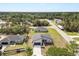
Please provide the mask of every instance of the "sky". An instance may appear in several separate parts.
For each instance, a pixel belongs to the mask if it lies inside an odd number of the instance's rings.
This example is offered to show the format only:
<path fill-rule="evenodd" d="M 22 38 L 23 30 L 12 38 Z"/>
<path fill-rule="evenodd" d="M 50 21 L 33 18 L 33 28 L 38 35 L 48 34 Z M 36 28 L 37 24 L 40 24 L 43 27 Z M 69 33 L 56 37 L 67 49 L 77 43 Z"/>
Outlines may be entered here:
<path fill-rule="evenodd" d="M 75 11 L 79 11 L 79 3 L 0 3 L 0 11 L 20 11 L 24 12 L 22 11 L 27 12 L 50 12 L 57 11 L 55 12 L 60 11 L 70 11 L 68 12 Z"/>

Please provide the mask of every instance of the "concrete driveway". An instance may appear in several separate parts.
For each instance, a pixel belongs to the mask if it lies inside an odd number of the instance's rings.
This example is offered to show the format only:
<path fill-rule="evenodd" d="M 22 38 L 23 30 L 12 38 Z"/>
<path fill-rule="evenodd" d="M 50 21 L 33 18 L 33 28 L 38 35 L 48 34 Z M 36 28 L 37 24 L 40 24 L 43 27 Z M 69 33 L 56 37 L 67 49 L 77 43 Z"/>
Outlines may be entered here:
<path fill-rule="evenodd" d="M 34 46 L 33 49 L 33 56 L 42 56 L 41 51 L 41 46 Z"/>

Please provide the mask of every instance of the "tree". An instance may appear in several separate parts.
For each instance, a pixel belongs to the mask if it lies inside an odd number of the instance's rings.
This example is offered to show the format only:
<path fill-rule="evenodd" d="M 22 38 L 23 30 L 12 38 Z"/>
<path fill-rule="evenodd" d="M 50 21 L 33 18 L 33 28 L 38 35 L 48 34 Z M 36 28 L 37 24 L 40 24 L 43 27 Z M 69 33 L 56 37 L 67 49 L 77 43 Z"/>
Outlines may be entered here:
<path fill-rule="evenodd" d="M 49 24 L 50 23 L 44 20 L 41 21 L 40 19 L 36 20 L 35 20 L 33 24 L 35 25 L 33 26 L 48 26 Z"/>

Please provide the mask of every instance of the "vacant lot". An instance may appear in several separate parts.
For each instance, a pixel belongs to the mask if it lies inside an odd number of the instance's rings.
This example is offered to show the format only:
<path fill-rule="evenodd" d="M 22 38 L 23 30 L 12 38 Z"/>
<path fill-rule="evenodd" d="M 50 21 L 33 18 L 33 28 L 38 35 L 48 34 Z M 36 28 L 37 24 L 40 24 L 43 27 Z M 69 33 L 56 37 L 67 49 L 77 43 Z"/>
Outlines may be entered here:
<path fill-rule="evenodd" d="M 58 47 L 65 48 L 66 46 L 66 42 L 64 38 L 55 30 L 53 29 L 49 29 L 49 33 L 51 36 L 53 40 L 55 46 Z"/>

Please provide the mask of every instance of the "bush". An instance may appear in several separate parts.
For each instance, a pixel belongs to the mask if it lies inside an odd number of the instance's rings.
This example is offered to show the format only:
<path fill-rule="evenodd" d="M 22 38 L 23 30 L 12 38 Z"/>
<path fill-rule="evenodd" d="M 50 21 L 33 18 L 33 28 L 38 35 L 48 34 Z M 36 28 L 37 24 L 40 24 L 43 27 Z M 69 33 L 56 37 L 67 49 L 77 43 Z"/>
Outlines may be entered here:
<path fill-rule="evenodd" d="M 32 48 L 28 47 L 26 50 L 27 55 L 30 56 L 31 56 L 33 52 L 32 53 Z"/>

